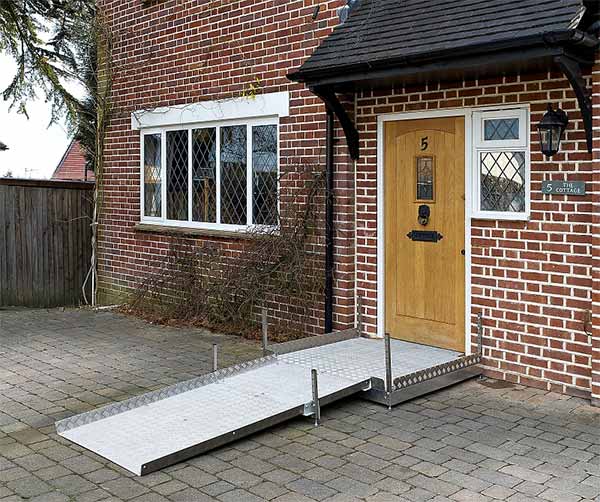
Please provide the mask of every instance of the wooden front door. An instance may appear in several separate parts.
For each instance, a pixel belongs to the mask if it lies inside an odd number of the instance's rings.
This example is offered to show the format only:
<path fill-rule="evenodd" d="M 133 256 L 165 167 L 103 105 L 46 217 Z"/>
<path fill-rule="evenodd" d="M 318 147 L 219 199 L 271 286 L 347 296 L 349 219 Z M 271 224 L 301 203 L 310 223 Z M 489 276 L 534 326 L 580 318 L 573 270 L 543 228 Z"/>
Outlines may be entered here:
<path fill-rule="evenodd" d="M 464 352 L 465 336 L 465 168 L 464 117 L 388 122 L 385 125 L 385 328 L 394 338 Z"/>

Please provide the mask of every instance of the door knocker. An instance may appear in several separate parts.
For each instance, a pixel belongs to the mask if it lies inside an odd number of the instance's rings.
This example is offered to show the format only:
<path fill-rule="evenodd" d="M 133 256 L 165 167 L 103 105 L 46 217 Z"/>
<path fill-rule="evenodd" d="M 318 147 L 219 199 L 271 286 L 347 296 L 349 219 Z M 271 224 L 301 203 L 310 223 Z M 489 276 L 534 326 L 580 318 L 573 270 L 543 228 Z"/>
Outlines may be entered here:
<path fill-rule="evenodd" d="M 423 226 L 427 226 L 429 222 L 431 211 L 429 206 L 427 205 L 420 205 L 418 211 L 418 222 Z"/>

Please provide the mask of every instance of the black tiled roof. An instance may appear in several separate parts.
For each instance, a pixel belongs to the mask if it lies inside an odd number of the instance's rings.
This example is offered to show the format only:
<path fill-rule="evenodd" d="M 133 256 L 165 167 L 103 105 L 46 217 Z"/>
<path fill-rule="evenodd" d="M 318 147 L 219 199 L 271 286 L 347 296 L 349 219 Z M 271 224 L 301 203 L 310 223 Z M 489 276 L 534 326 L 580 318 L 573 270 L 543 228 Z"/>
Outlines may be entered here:
<path fill-rule="evenodd" d="M 322 43 L 296 73 L 295 77 L 316 73 L 341 71 L 345 68 L 361 66 L 375 66 L 387 61 L 401 62 L 442 53 L 460 57 L 461 52 L 474 47 L 505 43 L 509 45 L 516 40 L 543 40 L 544 35 L 565 33 L 577 28 L 584 11 L 583 0 L 362 0 L 345 24 L 338 26 Z"/>

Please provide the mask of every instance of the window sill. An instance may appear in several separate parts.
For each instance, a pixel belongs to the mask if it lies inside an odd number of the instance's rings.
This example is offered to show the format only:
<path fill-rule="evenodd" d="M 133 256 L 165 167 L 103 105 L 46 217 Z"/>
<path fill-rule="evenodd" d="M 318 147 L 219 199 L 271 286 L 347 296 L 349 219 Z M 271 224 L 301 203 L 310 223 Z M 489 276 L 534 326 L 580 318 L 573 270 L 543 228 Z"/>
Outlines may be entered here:
<path fill-rule="evenodd" d="M 169 235 L 184 237 L 210 237 L 231 239 L 246 240 L 254 239 L 259 236 L 254 233 L 241 230 L 222 230 L 212 229 L 194 228 L 178 227 L 166 225 L 143 223 L 137 223 L 134 228 L 136 232 Z"/>
<path fill-rule="evenodd" d="M 530 213 L 517 213 L 519 214 L 511 213 L 475 212 L 471 214 L 471 218 L 477 220 L 500 221 L 505 221 L 526 222 L 530 221 L 531 217 Z"/>

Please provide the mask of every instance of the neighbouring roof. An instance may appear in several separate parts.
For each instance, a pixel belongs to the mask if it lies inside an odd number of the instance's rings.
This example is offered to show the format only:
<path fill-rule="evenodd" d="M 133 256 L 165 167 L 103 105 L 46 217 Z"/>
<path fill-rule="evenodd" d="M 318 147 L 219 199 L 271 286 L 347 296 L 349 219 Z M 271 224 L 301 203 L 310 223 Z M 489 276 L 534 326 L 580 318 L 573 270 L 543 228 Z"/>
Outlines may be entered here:
<path fill-rule="evenodd" d="M 301 67 L 289 77 L 294 80 L 309 81 L 317 76 L 334 75 L 344 71 L 370 71 L 393 64 L 397 66 L 415 65 L 419 62 L 433 60 L 437 57 L 459 57 L 477 47 L 491 50 L 494 46 L 514 49 L 527 44 L 548 42 L 548 38 L 572 33 L 579 26 L 585 11 L 584 0 L 362 0 L 352 12 L 347 22 L 335 28 Z"/>
<path fill-rule="evenodd" d="M 81 146 L 77 141 L 72 140 L 60 161 L 51 178 L 54 180 L 94 180 L 94 173 L 86 169 L 86 160 Z"/>

